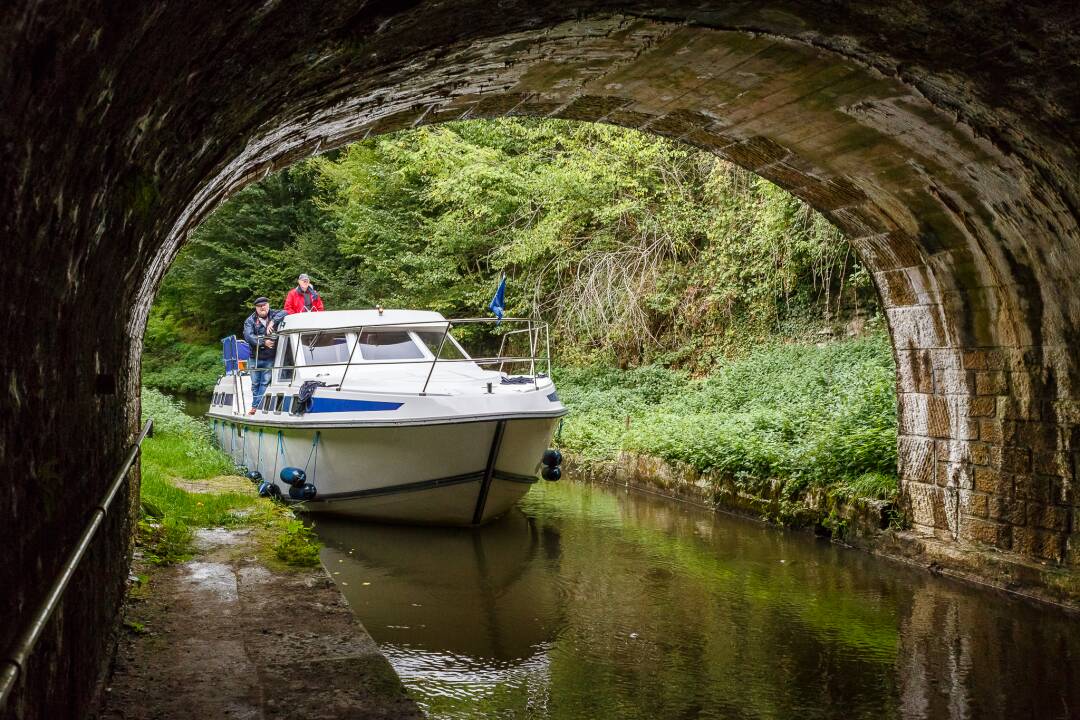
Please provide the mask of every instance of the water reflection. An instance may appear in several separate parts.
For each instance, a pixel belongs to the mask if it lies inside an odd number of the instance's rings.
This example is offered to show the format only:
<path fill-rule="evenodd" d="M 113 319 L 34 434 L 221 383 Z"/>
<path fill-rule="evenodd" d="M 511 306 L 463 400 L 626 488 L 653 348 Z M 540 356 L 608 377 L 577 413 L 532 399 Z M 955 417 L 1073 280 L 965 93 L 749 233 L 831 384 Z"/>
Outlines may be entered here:
<path fill-rule="evenodd" d="M 379 642 L 400 642 L 415 651 L 445 653 L 464 659 L 501 662 L 523 661 L 535 654 L 535 648 L 553 638 L 557 628 L 550 610 L 557 606 L 552 576 L 540 559 L 551 555 L 543 548 L 551 533 L 541 534 L 534 522 L 518 510 L 481 531 L 459 528 L 438 528 L 374 525 L 319 518 L 317 528 L 327 546 L 323 557 L 350 604 Z"/>
<path fill-rule="evenodd" d="M 322 557 L 362 622 L 381 645 L 418 701 L 433 717 L 597 718 L 1072 717 L 1080 715 L 1080 636 L 1075 619 L 808 538 L 655 498 L 566 482 L 537 486 L 510 517 L 479 531 L 366 525 L 319 520 L 317 529 L 328 545 Z"/>

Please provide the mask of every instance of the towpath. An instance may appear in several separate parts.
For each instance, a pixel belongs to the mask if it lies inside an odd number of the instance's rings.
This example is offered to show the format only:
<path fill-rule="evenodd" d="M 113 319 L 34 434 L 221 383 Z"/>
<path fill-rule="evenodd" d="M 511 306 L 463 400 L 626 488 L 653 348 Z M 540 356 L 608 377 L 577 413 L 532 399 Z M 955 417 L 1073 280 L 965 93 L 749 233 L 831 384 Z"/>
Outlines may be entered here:
<path fill-rule="evenodd" d="M 260 562 L 249 530 L 200 530 L 197 537 L 198 555 L 190 561 L 152 571 L 145 587 L 132 594 L 125 608 L 125 621 L 101 709 L 91 716 L 103 720 L 241 718 L 245 719 L 422 718 L 422 713 L 405 694 L 398 677 L 363 627 L 359 625 L 324 570 L 277 571 Z"/>

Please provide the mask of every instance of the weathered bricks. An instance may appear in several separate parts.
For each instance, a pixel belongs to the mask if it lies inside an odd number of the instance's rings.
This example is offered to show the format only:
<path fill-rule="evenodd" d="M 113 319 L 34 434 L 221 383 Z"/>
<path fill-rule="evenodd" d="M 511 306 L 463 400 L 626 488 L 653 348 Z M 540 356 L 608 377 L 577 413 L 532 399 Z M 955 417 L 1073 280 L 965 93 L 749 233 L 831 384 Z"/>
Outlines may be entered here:
<path fill-rule="evenodd" d="M 1015 525 L 1025 525 L 1027 521 L 1027 506 L 1024 501 L 1011 498 L 1001 495 L 994 495 L 988 499 L 988 519 Z"/>
<path fill-rule="evenodd" d="M 991 417 L 995 416 L 997 407 L 997 399 L 994 397 L 974 397 L 969 400 L 968 413 L 969 417 Z"/>
<path fill-rule="evenodd" d="M 1012 527 L 1011 532 L 1012 543 L 1011 550 L 1032 557 L 1048 560 L 1059 561 L 1063 559 L 1065 554 L 1065 537 L 1062 533 L 1045 530 L 1023 527 Z"/>
<path fill-rule="evenodd" d="M 1068 531 L 1070 523 L 1070 508 L 1053 505 L 1048 505 L 1032 502 L 1027 504 L 1026 509 L 1027 514 L 1026 524 L 1033 527 L 1059 531 Z"/>
<path fill-rule="evenodd" d="M 979 439 L 992 444 L 1002 443 L 1003 438 L 1003 433 L 1001 421 L 982 419 L 978 421 L 978 435 Z"/>
<path fill-rule="evenodd" d="M 981 493 L 985 493 L 999 496 L 1012 494 L 1012 480 L 1011 476 L 1003 476 L 1000 471 L 989 467 L 976 466 L 974 469 L 974 490 Z"/>
<path fill-rule="evenodd" d="M 974 373 L 975 385 L 977 394 L 982 396 L 991 395 L 1000 395 L 1007 392 L 1008 385 L 1006 373 L 1001 371 L 982 371 Z"/>
<path fill-rule="evenodd" d="M 1007 446 L 997 446 L 990 449 L 990 464 L 1004 472 L 1011 473 L 1025 473 L 1031 470 L 1031 450 L 1025 447 Z"/>
<path fill-rule="evenodd" d="M 976 465 L 990 465 L 990 449 L 992 446 L 986 443 L 979 442 L 977 443 L 970 443 L 968 447 L 970 461 Z"/>
<path fill-rule="evenodd" d="M 1002 523 L 971 516 L 962 517 L 960 535 L 963 539 L 1008 550 L 1011 545 L 1011 527 Z"/>
<path fill-rule="evenodd" d="M 898 393 L 925 396 L 901 403 L 898 470 L 914 523 L 935 533 L 1080 565 L 1080 517 L 1076 513 L 1080 444 L 1080 233 L 1077 220 L 1075 69 L 1080 60 L 1074 27 L 1047 2 L 1001 13 L 1001 3 L 971 0 L 970 15 L 940 12 L 934 2 L 915 0 L 911 12 L 845 0 L 824 5 L 775 0 L 703 11 L 699 2 L 665 2 L 662 21 L 644 20 L 642 3 L 508 3 L 492 14 L 490 3 L 322 3 L 308 12 L 233 12 L 225 23 L 216 4 L 193 0 L 187 3 L 96 3 L 66 13 L 61 2 L 46 20 L 14 22 L 2 41 L 13 72 L 0 79 L 0 125 L 5 131 L 2 266 L 22 284 L 2 308 L 14 336 L 0 350 L 5 395 L 0 407 L 0 462 L 7 477 L 34 476 L 34 482 L 8 483 L 5 558 L 0 569 L 0 647 L 22 626 L 84 520 L 86 508 L 115 471 L 138 422 L 138 348 L 150 302 L 175 251 L 218 201 L 274 168 L 374 132 L 463 117 L 560 114 L 678 135 L 804 191 L 853 242 L 882 292 L 897 359 Z M 29 718 L 69 717 L 85 711 L 123 582 L 129 532 L 122 513 L 112 513 L 64 600 L 63 622 L 52 626 L 11 703 Z M 805 80 L 839 67 L 853 78 L 842 91 L 810 92 Z M 34 2 L 10 0 L 6 17 L 32 19 Z M 95 392 L 98 372 L 115 378 L 114 396 Z M 967 464 L 971 462 L 972 493 L 958 487 Z M 55 350 L 66 346 L 94 349 L 72 357 Z M 1007 504 L 1015 498 L 1026 508 L 1023 522 Z M 138 28 L 139 43 L 121 42 L 127 28 Z M 993 498 L 996 513 L 1018 524 L 988 520 Z M 1065 530 L 1059 508 L 1073 508 Z"/>
<path fill-rule="evenodd" d="M 974 370 L 1004 370 L 1006 366 L 1005 358 L 1002 352 L 997 350 L 969 350 L 962 353 L 963 363 L 963 367 Z"/>
<path fill-rule="evenodd" d="M 987 518 L 989 511 L 989 499 L 991 496 L 980 493 L 972 493 L 968 498 L 967 508 L 969 513 L 981 518 Z"/>

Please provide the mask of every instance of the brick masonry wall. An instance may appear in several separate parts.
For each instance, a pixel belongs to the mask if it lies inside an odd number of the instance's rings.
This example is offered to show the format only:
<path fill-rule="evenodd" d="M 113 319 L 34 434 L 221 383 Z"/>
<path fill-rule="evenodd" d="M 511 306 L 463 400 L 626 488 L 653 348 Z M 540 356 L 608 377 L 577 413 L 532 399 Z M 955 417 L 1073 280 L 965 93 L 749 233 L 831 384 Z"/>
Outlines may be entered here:
<path fill-rule="evenodd" d="M 0 7 L 0 49 L 11 70 L 0 81 L 0 260 L 10 287 L 0 298 L 10 337 L 0 348 L 0 467 L 7 482 L 1 496 L 0 645 L 6 646 L 34 608 L 137 428 L 139 356 L 147 312 L 158 283 L 187 234 L 229 194 L 291 162 L 369 135 L 459 118 L 554 116 L 619 124 L 689 142 L 769 178 L 822 210 L 853 242 L 874 275 L 888 315 L 898 362 L 900 470 L 910 513 L 920 530 L 960 542 L 983 543 L 1050 561 L 1077 564 L 1076 452 L 1080 447 L 1080 255 L 1076 67 L 1080 60 L 1068 3 L 917 2 L 903 11 L 856 2 L 666 3 L 662 11 L 642 2 L 499 3 L 395 4 L 278 2 L 259 7 L 233 2 L 38 4 L 16 0 Z M 74 717 L 84 708 L 103 660 L 128 557 L 130 519 L 115 514 L 6 713 L 18 717 Z"/>

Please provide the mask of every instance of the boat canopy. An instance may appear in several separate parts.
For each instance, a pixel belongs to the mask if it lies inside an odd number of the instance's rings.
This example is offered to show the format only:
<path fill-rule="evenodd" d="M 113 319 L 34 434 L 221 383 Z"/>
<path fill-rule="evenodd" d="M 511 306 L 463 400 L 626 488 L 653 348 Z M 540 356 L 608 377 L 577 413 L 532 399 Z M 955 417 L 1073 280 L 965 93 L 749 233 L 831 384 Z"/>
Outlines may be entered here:
<path fill-rule="evenodd" d="M 340 330 L 387 325 L 421 325 L 427 323 L 435 323 L 441 330 L 447 319 L 438 312 L 400 309 L 385 309 L 381 313 L 374 308 L 364 310 L 349 310 L 297 313 L 286 316 L 279 325 L 278 332 L 283 334 L 327 330 Z"/>

